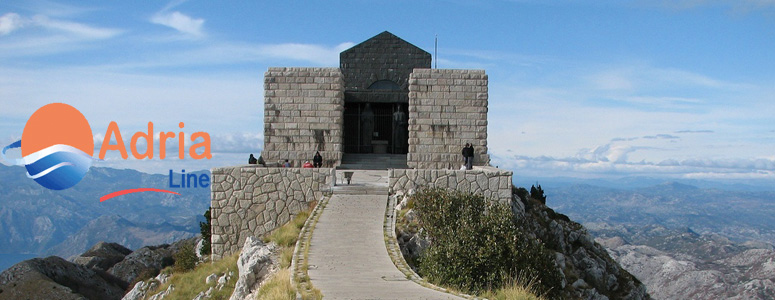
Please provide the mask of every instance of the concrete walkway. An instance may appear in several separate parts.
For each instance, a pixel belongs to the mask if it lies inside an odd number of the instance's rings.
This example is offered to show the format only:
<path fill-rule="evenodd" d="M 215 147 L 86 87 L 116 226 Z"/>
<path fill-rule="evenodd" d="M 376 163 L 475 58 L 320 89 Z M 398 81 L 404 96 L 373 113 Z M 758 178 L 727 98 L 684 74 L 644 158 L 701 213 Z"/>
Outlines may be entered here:
<path fill-rule="evenodd" d="M 355 171 L 351 185 L 339 186 L 334 189 L 334 194 L 323 211 L 312 235 L 309 252 L 309 268 L 308 273 L 313 286 L 321 290 L 325 299 L 464 299 L 455 296 L 423 287 L 410 280 L 394 266 L 386 249 L 383 230 L 383 224 L 387 200 L 387 171 Z M 336 178 L 343 178 L 339 171 Z"/>

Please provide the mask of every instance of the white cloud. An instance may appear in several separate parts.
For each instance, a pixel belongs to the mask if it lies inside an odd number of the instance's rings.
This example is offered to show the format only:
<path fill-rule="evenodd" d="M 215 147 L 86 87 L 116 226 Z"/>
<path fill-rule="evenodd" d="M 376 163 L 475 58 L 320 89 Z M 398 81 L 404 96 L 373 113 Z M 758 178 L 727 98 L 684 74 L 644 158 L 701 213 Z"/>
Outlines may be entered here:
<path fill-rule="evenodd" d="M 180 52 L 156 53 L 146 60 L 108 66 L 103 66 L 104 68 L 120 70 L 180 66 L 221 65 L 270 62 L 274 65 L 289 64 L 285 61 L 300 61 L 313 66 L 337 66 L 340 52 L 353 46 L 350 41 L 333 46 L 314 44 L 289 43 L 283 44 L 256 44 L 234 43 L 219 43 L 207 44 L 202 47 Z"/>
<path fill-rule="evenodd" d="M 0 17 L 0 35 L 6 35 L 25 27 L 34 27 L 43 28 L 55 33 L 54 35 L 38 36 L 31 37 L 24 39 L 21 43 L 14 45 L 9 45 L 13 48 L 25 47 L 38 48 L 45 48 L 47 43 L 59 43 L 71 41 L 85 40 L 106 39 L 114 37 L 122 33 L 121 29 L 98 27 L 76 22 L 56 19 L 53 19 L 45 15 L 35 15 L 31 17 L 25 17 L 15 13 L 6 13 Z M 9 47 L 8 42 L 4 46 Z"/>
<path fill-rule="evenodd" d="M 178 11 L 169 12 L 163 11 L 153 16 L 150 21 L 153 23 L 169 27 L 174 29 L 186 35 L 193 37 L 200 37 L 204 36 L 203 27 L 205 20 L 201 18 L 193 18 Z"/>
<path fill-rule="evenodd" d="M 351 47 L 355 44 L 347 41 L 332 48 L 319 45 L 311 44 L 288 43 L 284 44 L 268 45 L 259 46 L 257 49 L 262 56 L 269 56 L 275 58 L 281 58 L 306 61 L 323 63 L 333 65 L 338 65 L 339 53 Z"/>
<path fill-rule="evenodd" d="M 6 13 L 0 17 L 0 35 L 6 35 L 22 27 L 24 22 L 19 14 L 13 13 Z"/>
<path fill-rule="evenodd" d="M 87 39 L 105 39 L 113 37 L 121 33 L 122 31 L 117 29 L 96 27 L 80 23 L 53 19 L 43 15 L 36 15 L 31 19 L 32 23 L 49 29 L 63 32 Z"/>

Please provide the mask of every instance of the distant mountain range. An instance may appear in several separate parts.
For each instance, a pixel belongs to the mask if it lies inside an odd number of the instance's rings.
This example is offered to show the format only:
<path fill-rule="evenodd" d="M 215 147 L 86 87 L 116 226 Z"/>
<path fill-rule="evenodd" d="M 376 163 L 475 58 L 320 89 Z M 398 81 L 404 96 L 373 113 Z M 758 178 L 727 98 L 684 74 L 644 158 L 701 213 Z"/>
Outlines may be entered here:
<path fill-rule="evenodd" d="M 137 171 L 95 167 L 90 170 L 82 181 L 72 188 L 60 191 L 49 190 L 26 178 L 24 167 L 0 165 L 0 241 L 0 254 L 17 254 L 56 255 L 66 258 L 83 252 L 98 241 L 117 242 L 134 249 L 151 244 L 168 243 L 200 233 L 198 224 L 210 203 L 210 188 L 170 188 L 168 175 L 145 174 Z M 131 188 L 156 188 L 174 190 L 181 195 L 148 192 L 130 194 L 99 202 L 100 197 L 112 192 Z M 186 173 L 200 174 L 208 171 Z"/>
<path fill-rule="evenodd" d="M 704 188 L 673 182 L 669 182 L 648 187 L 629 190 L 606 188 L 588 185 L 570 185 L 562 187 L 544 188 L 548 194 L 546 204 L 591 228 L 595 228 L 590 223 L 603 223 L 615 225 L 627 225 L 637 228 L 655 225 L 677 230 L 689 230 L 702 234 L 718 234 L 740 243 L 753 240 L 775 243 L 775 191 L 730 191 L 718 189 Z"/>

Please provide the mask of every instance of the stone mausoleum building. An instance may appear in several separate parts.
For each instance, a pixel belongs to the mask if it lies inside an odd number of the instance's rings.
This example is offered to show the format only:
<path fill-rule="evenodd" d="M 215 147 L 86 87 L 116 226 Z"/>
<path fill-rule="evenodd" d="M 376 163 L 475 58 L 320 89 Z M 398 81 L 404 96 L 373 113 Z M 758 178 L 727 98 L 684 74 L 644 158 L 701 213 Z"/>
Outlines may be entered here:
<path fill-rule="evenodd" d="M 265 95 L 264 110 L 264 159 L 269 162 L 289 160 L 293 166 L 299 166 L 319 151 L 324 158 L 324 166 L 331 167 L 340 166 L 348 154 L 388 154 L 405 155 L 407 168 L 453 168 L 462 164 L 461 149 L 466 142 L 475 146 L 475 165 L 486 165 L 489 161 L 487 150 L 487 125 L 488 79 L 484 70 L 465 70 L 431 69 L 431 54 L 386 31 L 340 53 L 340 68 L 271 68 L 265 73 L 264 84 Z"/>
<path fill-rule="evenodd" d="M 239 251 L 247 236 L 260 236 L 286 223 L 294 215 L 327 193 L 336 191 L 336 169 L 387 169 L 389 193 L 405 192 L 424 186 L 438 187 L 479 193 L 495 201 L 511 201 L 512 173 L 487 166 L 489 162 L 487 138 L 488 78 L 484 70 L 431 69 L 431 54 L 386 31 L 340 53 L 340 66 L 331 68 L 279 67 L 269 68 L 264 77 L 264 148 L 262 154 L 269 167 L 246 165 L 212 169 L 211 199 L 212 233 L 212 252 L 215 259 Z M 466 143 L 472 143 L 475 149 L 474 170 L 459 170 L 463 162 L 461 150 Z M 323 167 L 311 169 L 299 168 L 305 161 L 311 161 L 318 150 L 324 158 Z M 288 159 L 293 168 L 280 168 L 277 163 Z"/>

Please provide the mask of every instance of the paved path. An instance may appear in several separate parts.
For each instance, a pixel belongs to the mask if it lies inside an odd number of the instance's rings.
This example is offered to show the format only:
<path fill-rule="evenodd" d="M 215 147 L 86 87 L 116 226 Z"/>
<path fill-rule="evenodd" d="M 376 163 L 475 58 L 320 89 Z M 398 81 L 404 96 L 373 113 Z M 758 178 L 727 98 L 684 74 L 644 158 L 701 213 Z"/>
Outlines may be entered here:
<path fill-rule="evenodd" d="M 455 296 L 426 288 L 408 280 L 393 264 L 386 249 L 383 231 L 384 216 L 387 203 L 387 171 L 355 171 L 351 186 L 337 187 L 321 215 L 312 235 L 309 253 L 309 275 L 313 286 L 321 290 L 325 299 L 463 299 Z M 344 177 L 337 173 L 337 178 Z"/>

